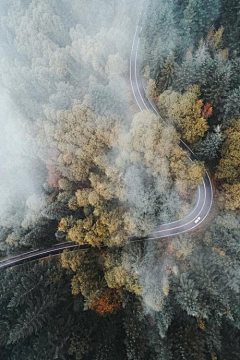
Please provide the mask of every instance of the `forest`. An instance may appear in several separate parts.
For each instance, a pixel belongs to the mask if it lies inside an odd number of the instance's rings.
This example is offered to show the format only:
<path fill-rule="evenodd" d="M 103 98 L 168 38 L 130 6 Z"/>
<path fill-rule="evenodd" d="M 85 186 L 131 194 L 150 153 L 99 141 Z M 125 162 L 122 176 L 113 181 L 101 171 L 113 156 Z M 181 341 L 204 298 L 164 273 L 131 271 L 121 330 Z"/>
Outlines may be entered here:
<path fill-rule="evenodd" d="M 238 0 L 146 0 L 139 3 L 133 0 L 1 0 L 0 51 L 1 124 L 0 145 L 1 202 L 0 217 L 0 261 L 36 249 L 45 249 L 58 243 L 73 242 L 92 246 L 87 250 L 64 251 L 61 255 L 28 263 L 0 271 L 0 358 L 10 360 L 50 360 L 54 359 L 71 360 L 225 360 L 240 359 L 240 144 L 240 4 Z M 207 169 L 214 188 L 214 202 L 208 217 L 195 230 L 153 241 L 144 241 L 145 237 L 161 225 L 182 219 L 190 213 L 196 204 L 198 188 Z M 142 79 L 146 96 L 157 109 L 161 117 L 149 110 L 138 111 L 129 80 L 129 62 L 136 25 L 141 26 L 138 71 Z M 197 160 L 189 161 L 189 153 L 179 146 L 180 138 L 196 153 Z M 143 241 L 130 242 L 131 236 Z"/>

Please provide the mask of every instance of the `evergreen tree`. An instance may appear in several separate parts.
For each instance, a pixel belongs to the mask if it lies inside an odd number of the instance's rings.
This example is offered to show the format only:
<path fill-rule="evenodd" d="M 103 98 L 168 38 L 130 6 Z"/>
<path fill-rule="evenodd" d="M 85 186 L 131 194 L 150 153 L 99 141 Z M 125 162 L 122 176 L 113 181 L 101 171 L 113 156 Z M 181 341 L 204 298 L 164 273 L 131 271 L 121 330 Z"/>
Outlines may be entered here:
<path fill-rule="evenodd" d="M 62 217 L 65 217 L 71 214 L 71 212 L 68 207 L 68 198 L 67 198 L 62 201 L 56 201 L 51 204 L 42 211 L 42 216 L 50 220 L 61 220 Z"/>
<path fill-rule="evenodd" d="M 153 79 L 158 79 L 159 76 L 164 63 L 164 60 L 165 52 L 163 49 L 162 45 L 162 41 L 163 40 L 159 39 L 156 45 L 155 49 L 154 49 L 150 52 L 146 52 L 145 58 L 146 57 L 145 63 L 149 65 L 150 69 L 150 77 Z"/>
<path fill-rule="evenodd" d="M 177 69 L 177 65 L 175 61 L 175 58 L 173 53 L 170 53 L 170 54 L 167 58 L 166 62 L 164 63 L 163 68 L 160 74 L 160 76 L 158 80 L 158 83 L 160 91 L 161 92 L 168 89 L 171 85 Z"/>
<path fill-rule="evenodd" d="M 221 117 L 222 120 L 225 121 L 230 120 L 237 119 L 240 113 L 240 85 L 239 87 L 229 92 L 227 98 L 224 100 L 223 105 L 223 113 Z"/>
<path fill-rule="evenodd" d="M 178 67 L 176 72 L 173 78 L 173 83 L 172 85 L 175 90 L 176 88 L 176 91 L 181 92 L 186 91 L 189 85 L 192 85 L 197 83 L 196 78 L 197 74 L 196 73 L 197 71 L 195 62 L 192 56 L 189 56 L 191 57 L 185 59 L 182 63 L 181 66 Z"/>
<path fill-rule="evenodd" d="M 37 225 L 26 234 L 20 238 L 20 245 L 23 247 L 30 247 L 34 249 L 48 247 L 52 245 L 56 242 L 55 233 L 57 229 L 57 222 L 55 221 L 50 221 L 46 224 L 42 225 Z"/>
<path fill-rule="evenodd" d="M 238 0 L 225 0 L 222 2 L 221 17 L 221 24 L 224 28 L 224 33 L 223 35 L 224 45 L 231 50 L 231 55 L 238 54 L 240 53 L 240 4 Z"/>
<path fill-rule="evenodd" d="M 143 68 L 147 65 L 149 65 L 151 70 L 151 77 L 156 80 L 158 76 L 164 60 L 166 57 L 178 47 L 178 39 L 177 24 L 179 23 L 178 18 L 179 14 L 175 8 L 175 2 L 171 0 L 167 2 L 163 0 L 160 1 L 152 0 L 149 3 L 142 31 L 143 37 L 143 49 L 142 64 Z"/>
<path fill-rule="evenodd" d="M 189 36 L 193 41 L 194 45 L 198 45 L 201 38 L 208 33 L 210 27 L 213 26 L 219 15 L 221 4 L 221 0 L 214 0 L 210 2 L 207 0 L 190 0 L 184 12 L 184 22 L 186 34 L 185 36 Z"/>
<path fill-rule="evenodd" d="M 220 109 L 224 100 L 226 97 L 230 87 L 231 73 L 231 69 L 230 64 L 226 62 L 219 58 L 215 58 L 214 61 L 206 63 L 207 69 L 205 76 L 205 81 L 201 80 L 201 85 L 202 83 L 201 89 L 204 95 L 204 98 L 212 104 L 214 108 Z"/>
<path fill-rule="evenodd" d="M 240 66 L 240 58 L 237 57 L 237 58 L 231 60 L 231 74 L 230 85 L 230 89 L 232 90 L 239 87 L 240 85 L 240 74 L 239 70 Z"/>
<path fill-rule="evenodd" d="M 214 159 L 218 156 L 218 152 L 223 141 L 223 140 L 222 136 L 220 132 L 208 132 L 206 138 L 202 141 L 201 142 L 199 147 L 197 151 L 197 156 L 202 160 L 210 161 Z"/>
<path fill-rule="evenodd" d="M 146 358 L 153 360 L 155 358 L 154 355 L 153 348 L 152 350 L 148 341 L 147 342 L 146 334 L 148 331 L 148 325 L 144 318 L 141 319 L 141 315 L 142 311 L 141 306 L 132 296 L 128 301 L 126 305 L 124 317 L 124 326 L 126 334 L 126 339 L 125 339 L 127 358 L 129 360 L 142 360 Z"/>

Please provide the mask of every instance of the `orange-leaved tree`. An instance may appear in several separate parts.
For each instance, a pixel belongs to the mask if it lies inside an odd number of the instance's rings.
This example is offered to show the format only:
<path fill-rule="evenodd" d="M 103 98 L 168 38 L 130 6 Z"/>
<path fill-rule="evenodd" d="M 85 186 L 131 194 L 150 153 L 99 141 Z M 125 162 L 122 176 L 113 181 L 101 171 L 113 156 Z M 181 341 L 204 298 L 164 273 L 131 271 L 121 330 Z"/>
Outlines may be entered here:
<path fill-rule="evenodd" d="M 118 290 L 114 289 L 108 289 L 104 292 L 103 296 L 92 302 L 91 307 L 90 305 L 91 310 L 92 310 L 103 316 L 109 314 L 114 314 L 120 310 L 121 306 L 121 300 L 120 295 Z"/>
<path fill-rule="evenodd" d="M 204 119 L 208 119 L 212 114 L 213 110 L 212 105 L 211 103 L 206 103 L 203 108 L 202 111 L 202 116 Z M 201 102 L 203 101 L 201 100 L 200 100 Z"/>

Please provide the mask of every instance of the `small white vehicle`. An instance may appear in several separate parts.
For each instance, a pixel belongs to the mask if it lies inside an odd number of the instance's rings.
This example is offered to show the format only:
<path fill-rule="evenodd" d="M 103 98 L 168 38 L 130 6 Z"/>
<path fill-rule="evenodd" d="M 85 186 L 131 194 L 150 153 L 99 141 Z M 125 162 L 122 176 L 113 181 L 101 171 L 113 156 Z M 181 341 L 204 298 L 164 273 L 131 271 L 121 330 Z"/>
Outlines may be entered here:
<path fill-rule="evenodd" d="M 197 218 L 194 222 L 197 224 L 201 218 L 199 217 L 197 217 Z"/>

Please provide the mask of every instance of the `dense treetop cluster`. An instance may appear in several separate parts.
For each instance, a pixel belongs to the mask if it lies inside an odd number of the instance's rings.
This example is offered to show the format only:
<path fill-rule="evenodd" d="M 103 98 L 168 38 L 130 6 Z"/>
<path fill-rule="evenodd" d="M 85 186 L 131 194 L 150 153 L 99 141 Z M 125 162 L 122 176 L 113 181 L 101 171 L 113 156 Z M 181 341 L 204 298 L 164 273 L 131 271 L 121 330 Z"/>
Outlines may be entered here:
<path fill-rule="evenodd" d="M 240 5 L 237 0 L 196 1 L 159 1 L 148 1 L 148 10 L 142 18 L 142 71 L 147 83 L 147 96 L 155 100 L 163 116 L 173 122 L 184 140 L 191 144 L 200 160 L 204 160 L 216 174 L 216 178 L 225 193 L 226 208 L 236 210 L 239 206 L 239 199 L 233 200 L 231 193 L 236 192 L 239 186 L 237 171 L 233 176 L 233 167 L 237 165 L 238 140 L 234 140 L 233 132 L 237 127 L 240 111 L 239 43 L 240 25 L 239 27 Z M 238 137 L 236 129 L 234 139 Z"/>
<path fill-rule="evenodd" d="M 240 223 L 239 218 L 240 196 L 239 166 L 240 158 L 240 43 L 240 5 L 238 0 L 149 0 L 144 3 L 140 22 L 142 26 L 140 46 L 141 60 L 139 65 L 147 95 L 155 104 L 168 126 L 149 110 L 138 112 L 130 89 L 128 77 L 129 60 L 139 6 L 134 0 L 71 0 L 6 0 L 1 3 L 0 83 L 11 99 L 17 119 L 15 133 L 19 128 L 27 139 L 20 165 L 6 161 L 0 167 L 9 175 L 14 167 L 18 183 L 10 178 L 8 192 L 0 192 L 8 202 L 0 212 L 0 251 L 2 257 L 67 241 L 92 245 L 87 251 L 64 252 L 59 258 L 32 263 L 0 272 L 0 358 L 12 360 L 30 359 L 123 360 L 221 360 L 240 359 L 240 287 Z M 159 225 L 185 217 L 194 205 L 196 190 L 207 168 L 212 178 L 215 188 L 214 208 L 205 227 L 197 231 L 154 242 L 129 242 L 129 235 L 143 237 Z M 21 176 L 30 169 L 36 187 L 23 192 Z M 200 161 L 190 162 L 187 154 L 178 145 L 181 137 L 195 152 Z M 7 154 L 1 148 L 0 155 Z"/>

